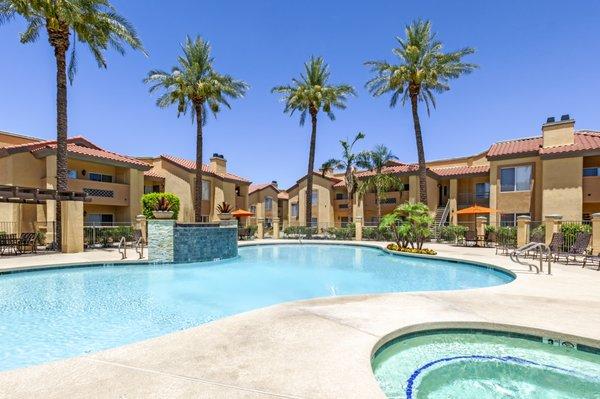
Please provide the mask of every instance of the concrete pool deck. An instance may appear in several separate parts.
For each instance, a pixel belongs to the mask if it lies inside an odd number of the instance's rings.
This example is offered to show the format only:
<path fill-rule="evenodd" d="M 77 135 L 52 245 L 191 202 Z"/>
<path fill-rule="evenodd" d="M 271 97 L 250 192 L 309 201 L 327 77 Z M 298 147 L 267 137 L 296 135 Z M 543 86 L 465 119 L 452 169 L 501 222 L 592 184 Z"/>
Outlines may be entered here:
<path fill-rule="evenodd" d="M 201 326 L 105 351 L 37 366 L 0 373 L 0 397 L 21 398 L 109 397 L 114 398 L 178 397 L 213 398 L 371 398 L 384 397 L 371 371 L 370 356 L 378 343 L 403 333 L 425 328 L 459 326 L 514 330 L 567 339 L 596 346 L 600 344 L 600 272 L 574 265 L 553 264 L 551 276 L 529 272 L 528 268 L 511 262 L 508 257 L 494 255 L 494 249 L 454 247 L 442 244 L 429 244 L 441 256 L 492 264 L 509 269 L 517 275 L 517 279 L 509 284 L 493 287 L 458 291 L 381 294 L 323 298 L 280 304 L 221 319 Z M 0 269 L 54 263 L 98 262 L 117 263 L 121 255 L 111 250 L 98 253 L 94 251 L 75 256 L 58 254 L 33 257 L 0 258 Z M 261 240 L 241 244 L 267 244 L 275 241 Z"/>

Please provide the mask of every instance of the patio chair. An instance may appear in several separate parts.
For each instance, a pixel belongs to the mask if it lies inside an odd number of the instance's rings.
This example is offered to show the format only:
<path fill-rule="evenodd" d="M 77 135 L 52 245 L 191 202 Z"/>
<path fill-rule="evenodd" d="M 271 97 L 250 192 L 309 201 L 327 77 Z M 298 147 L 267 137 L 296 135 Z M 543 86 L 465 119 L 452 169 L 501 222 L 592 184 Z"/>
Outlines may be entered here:
<path fill-rule="evenodd" d="M 496 245 L 497 240 L 497 236 L 496 232 L 490 232 L 486 234 L 485 241 L 485 246 L 492 247 L 495 245 Z"/>
<path fill-rule="evenodd" d="M 18 248 L 21 253 L 37 253 L 37 247 L 36 243 L 37 233 L 22 233 L 17 243 Z"/>
<path fill-rule="evenodd" d="M 478 238 L 476 232 L 469 230 L 465 233 L 464 242 L 465 246 L 469 246 L 467 245 L 471 242 L 474 246 L 476 246 L 478 242 Z"/>
<path fill-rule="evenodd" d="M 587 249 L 590 243 L 591 237 L 591 233 L 579 232 L 577 235 L 574 243 L 569 250 L 565 252 L 561 251 L 557 252 L 553 254 L 555 262 L 559 262 L 561 258 L 564 258 L 566 264 L 569 264 L 570 260 L 577 261 L 577 257 L 580 256 L 586 257 L 587 253 Z"/>
<path fill-rule="evenodd" d="M 16 234 L 5 234 L 0 237 L 0 254 L 3 255 L 8 251 L 12 251 L 13 255 L 17 255 L 21 254 L 19 246 L 19 240 Z"/>
<path fill-rule="evenodd" d="M 589 254 L 584 257 L 582 268 L 585 268 L 588 264 L 588 263 L 593 266 L 595 262 L 598 265 L 596 269 L 598 271 L 600 271 L 600 251 L 597 255 Z"/>

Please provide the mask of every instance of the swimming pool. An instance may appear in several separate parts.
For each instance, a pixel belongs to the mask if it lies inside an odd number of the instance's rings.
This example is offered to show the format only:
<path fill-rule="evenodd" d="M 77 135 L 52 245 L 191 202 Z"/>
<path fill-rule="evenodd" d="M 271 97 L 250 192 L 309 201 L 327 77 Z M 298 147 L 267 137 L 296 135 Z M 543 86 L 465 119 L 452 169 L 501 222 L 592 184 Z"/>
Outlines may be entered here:
<path fill-rule="evenodd" d="M 0 371 L 98 351 L 196 326 L 230 315 L 282 302 L 319 297 L 356 294 L 409 291 L 444 290 L 485 287 L 511 282 L 514 277 L 502 271 L 463 263 L 392 255 L 373 247 L 308 244 L 304 245 L 276 245 L 241 247 L 238 258 L 225 261 L 203 263 L 142 265 L 92 266 L 0 274 Z"/>
<path fill-rule="evenodd" d="M 389 398 L 427 399 L 446 398 L 482 399 L 518 398 L 523 399 L 584 399 L 600 398 L 600 350 L 583 346 L 575 347 L 570 343 L 562 343 L 555 339 L 551 345 L 546 339 L 528 335 L 478 330 L 434 330 L 402 336 L 386 344 L 377 351 L 372 362 L 374 373 L 382 389 Z"/>

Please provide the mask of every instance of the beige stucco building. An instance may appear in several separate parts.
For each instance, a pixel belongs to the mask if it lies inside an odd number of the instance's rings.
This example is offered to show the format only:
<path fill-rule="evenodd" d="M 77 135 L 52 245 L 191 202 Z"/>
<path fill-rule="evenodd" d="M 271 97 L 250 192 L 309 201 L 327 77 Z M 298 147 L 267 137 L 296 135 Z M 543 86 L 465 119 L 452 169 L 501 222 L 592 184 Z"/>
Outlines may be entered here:
<path fill-rule="evenodd" d="M 475 205 L 489 207 L 498 211 L 489 215 L 490 223 L 514 224 L 518 215 L 528 215 L 535 221 L 542 221 L 546 215 L 560 214 L 565 221 L 579 221 L 589 219 L 593 213 L 600 212 L 600 131 L 575 131 L 575 121 L 565 115 L 558 120 L 551 118 L 542 125 L 540 135 L 495 143 L 487 150 L 471 156 L 432 161 L 427 163 L 428 206 L 439 218 L 447 208 L 447 221 L 453 223 L 475 223 L 475 215 L 457 215 L 458 210 Z M 366 226 L 378 223 L 376 197 L 374 193 L 366 194 L 363 199 L 355 198 L 350 214 L 343 176 L 337 175 L 324 176 L 315 172 L 313 189 L 318 193 L 313 199 L 313 223 L 323 227 L 340 226 L 361 216 Z M 382 214 L 386 214 L 403 202 L 419 200 L 418 167 L 414 164 L 391 162 L 382 172 L 399 176 L 404 185 L 402 191 L 388 192 L 382 202 Z M 304 225 L 306 181 L 304 177 L 287 190 L 289 197 L 289 212 L 288 221 L 290 225 Z M 368 171 L 357 172 L 358 179 L 364 179 L 374 172 Z"/>
<path fill-rule="evenodd" d="M 151 164 L 152 168 L 145 173 L 144 180 L 144 192 L 169 192 L 177 195 L 180 199 L 179 221 L 188 222 L 193 222 L 195 217 L 194 207 L 196 162 L 169 155 L 162 155 L 155 158 L 144 158 L 145 161 Z M 227 171 L 227 162 L 223 155 L 213 154 L 208 165 L 202 165 L 203 177 L 202 202 L 203 221 L 218 221 L 216 206 L 223 202 L 229 203 L 234 210 L 240 209 L 249 210 L 248 196 L 250 181 Z"/>
<path fill-rule="evenodd" d="M 134 220 L 141 211 L 140 199 L 144 188 L 144 172 L 152 167 L 148 164 L 135 158 L 108 151 L 99 147 L 84 137 L 79 136 L 68 139 L 68 190 L 76 192 L 85 192 L 92 200 L 85 203 L 83 209 L 85 222 L 89 224 L 109 224 Z M 56 189 L 56 142 L 16 135 L 10 133 L 0 132 L 0 185 L 50 189 Z M 25 231 L 33 231 L 37 226 L 44 228 L 55 220 L 55 201 L 49 201 L 45 204 L 26 204 L 0 203 L 0 222 L 4 224 L 4 230 Z"/>

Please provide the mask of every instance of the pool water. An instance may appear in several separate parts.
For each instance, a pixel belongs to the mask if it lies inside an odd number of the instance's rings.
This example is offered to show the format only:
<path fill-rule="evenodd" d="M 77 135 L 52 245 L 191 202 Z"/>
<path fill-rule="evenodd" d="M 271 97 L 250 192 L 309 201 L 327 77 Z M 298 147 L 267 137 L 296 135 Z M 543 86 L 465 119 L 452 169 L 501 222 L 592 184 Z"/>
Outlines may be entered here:
<path fill-rule="evenodd" d="M 503 399 L 507 398 L 530 399 L 587 399 L 600 398 L 600 352 L 591 348 L 579 349 L 558 345 L 551 345 L 536 337 L 479 331 L 447 331 L 419 333 L 400 338 L 382 347 L 373 357 L 373 370 L 382 389 L 389 398 L 428 399 L 456 398 L 467 399 Z"/>
<path fill-rule="evenodd" d="M 355 246 L 321 245 L 271 245 L 239 248 L 239 258 L 216 262 L 181 264 L 98 266 L 24 272 L 0 275 L 0 370 L 11 369 L 102 350 L 192 327 L 234 314 L 282 302 L 319 297 L 356 294 L 406 291 L 445 290 L 493 286 L 513 281 L 513 277 L 497 270 L 460 263 L 390 255 L 379 249 Z"/>

